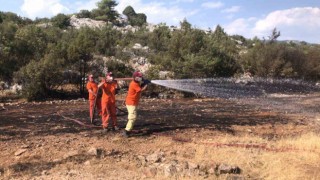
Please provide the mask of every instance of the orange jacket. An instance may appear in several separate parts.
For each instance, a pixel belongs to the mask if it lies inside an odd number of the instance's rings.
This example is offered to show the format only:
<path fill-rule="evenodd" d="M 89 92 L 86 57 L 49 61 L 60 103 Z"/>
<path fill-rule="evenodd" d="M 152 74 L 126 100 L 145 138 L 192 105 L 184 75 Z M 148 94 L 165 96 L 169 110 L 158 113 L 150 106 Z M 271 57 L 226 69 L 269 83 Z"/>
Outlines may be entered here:
<path fill-rule="evenodd" d="M 105 83 L 101 86 L 102 90 L 103 88 L 102 101 L 106 102 L 107 101 L 111 101 L 109 102 L 115 103 L 115 98 L 116 90 L 118 86 L 117 81 L 114 81 L 110 83 Z"/>
<path fill-rule="evenodd" d="M 130 105 L 137 106 L 140 98 L 141 90 L 143 88 L 141 88 L 139 83 L 134 81 L 131 81 L 130 85 L 129 86 L 128 94 L 126 98 L 126 105 Z"/>
<path fill-rule="evenodd" d="M 98 88 L 97 84 L 94 82 L 89 82 L 91 81 L 88 82 L 86 87 L 88 91 L 91 90 L 96 94 L 97 94 Z M 89 91 L 89 100 L 94 100 L 95 98 L 95 96 L 91 93 Z"/>

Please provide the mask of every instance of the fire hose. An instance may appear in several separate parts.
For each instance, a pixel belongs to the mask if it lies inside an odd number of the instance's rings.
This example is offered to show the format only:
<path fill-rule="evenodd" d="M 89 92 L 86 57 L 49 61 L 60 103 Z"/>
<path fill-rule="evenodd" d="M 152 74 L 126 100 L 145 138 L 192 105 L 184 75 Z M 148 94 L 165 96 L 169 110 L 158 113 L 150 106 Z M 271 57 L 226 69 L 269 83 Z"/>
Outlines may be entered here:
<path fill-rule="evenodd" d="M 101 128 L 101 126 L 96 126 L 92 124 L 89 125 L 82 122 L 82 121 L 69 117 L 67 117 L 61 114 L 61 111 L 58 111 L 57 114 L 58 115 L 62 117 L 67 120 L 74 122 L 82 126 L 89 128 Z"/>

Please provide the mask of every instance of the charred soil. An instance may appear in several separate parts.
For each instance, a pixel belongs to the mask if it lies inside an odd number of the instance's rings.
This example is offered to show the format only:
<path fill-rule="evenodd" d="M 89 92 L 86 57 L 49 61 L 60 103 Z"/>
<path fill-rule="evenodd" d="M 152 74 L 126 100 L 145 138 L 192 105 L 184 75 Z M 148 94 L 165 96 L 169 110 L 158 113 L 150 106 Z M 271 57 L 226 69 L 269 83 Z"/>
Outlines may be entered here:
<path fill-rule="evenodd" d="M 263 107 L 260 103 L 246 103 L 235 100 L 215 99 L 149 99 L 143 98 L 139 107 L 139 114 L 134 133 L 128 138 L 123 137 L 121 131 L 103 132 L 101 128 L 90 126 L 88 102 L 84 100 L 52 101 L 24 103 L 5 103 L 0 112 L 0 179 L 141 179 L 145 178 L 160 179 L 226 179 L 230 178 L 249 179 L 297 179 L 301 178 L 314 179 L 320 178 L 320 167 L 318 161 L 320 157 L 319 112 L 315 111 L 311 116 L 309 112 L 301 111 L 293 112 L 283 111 L 277 106 Z M 319 108 L 320 94 L 312 94 L 312 98 L 300 99 L 300 103 L 307 107 Z M 126 124 L 126 115 L 118 117 L 120 127 L 124 128 Z M 125 110 L 120 99 L 118 103 L 120 109 Z M 302 107 L 298 105 L 294 108 Z"/>

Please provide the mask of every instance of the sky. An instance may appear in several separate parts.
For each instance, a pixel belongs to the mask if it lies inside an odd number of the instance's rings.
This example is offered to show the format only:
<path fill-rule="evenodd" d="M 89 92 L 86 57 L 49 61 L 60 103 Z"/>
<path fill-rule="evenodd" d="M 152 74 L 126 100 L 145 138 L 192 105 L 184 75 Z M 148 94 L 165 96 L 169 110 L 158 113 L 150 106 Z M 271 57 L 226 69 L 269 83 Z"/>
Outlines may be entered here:
<path fill-rule="evenodd" d="M 134 8 L 137 13 L 145 13 L 147 16 L 147 21 L 153 24 L 164 23 L 177 26 L 184 19 L 191 23 L 193 27 L 204 29 L 210 29 L 214 30 L 218 24 L 230 35 L 238 34 L 248 38 L 258 37 L 260 39 L 269 37 L 275 27 L 281 34 L 278 40 L 297 40 L 320 44 L 320 0 L 164 0 L 160 1 L 152 0 L 117 0 L 118 5 L 115 9 L 121 14 L 124 8 L 130 5 Z M 70 14 L 78 12 L 84 9 L 91 10 L 96 7 L 96 3 L 100 0 L 0 0 L 0 11 L 8 11 L 16 13 L 21 16 L 33 19 L 37 17 L 51 17 L 59 13 Z"/>

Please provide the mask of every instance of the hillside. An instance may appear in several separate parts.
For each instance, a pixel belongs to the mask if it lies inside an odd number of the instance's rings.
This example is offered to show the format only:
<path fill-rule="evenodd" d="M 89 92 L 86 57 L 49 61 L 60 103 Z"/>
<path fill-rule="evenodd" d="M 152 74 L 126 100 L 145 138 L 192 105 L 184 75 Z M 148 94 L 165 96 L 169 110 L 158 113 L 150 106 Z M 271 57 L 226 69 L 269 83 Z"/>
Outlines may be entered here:
<path fill-rule="evenodd" d="M 314 81 L 318 81 L 320 76 L 320 46 L 303 42 L 284 42 L 276 41 L 280 34 L 276 28 L 271 32 L 269 38 L 261 40 L 257 38 L 247 39 L 239 35 L 228 35 L 219 24 L 215 30 L 206 31 L 193 27 L 186 19 L 181 22 L 179 27 L 168 26 L 164 24 L 153 25 L 147 23 L 147 18 L 144 14 L 136 13 L 133 8 L 129 6 L 121 14 L 113 10 L 116 4 L 111 1 L 101 1 L 93 11 L 83 10 L 76 14 L 69 15 L 59 14 L 51 18 L 40 18 L 33 20 L 21 17 L 9 12 L 1 12 L 0 30 L 1 34 L 0 49 L 0 74 L 1 88 L 5 89 L 15 84 L 21 85 L 20 95 L 30 100 L 56 96 L 65 85 L 72 84 L 82 87 L 82 81 L 88 73 L 92 72 L 102 77 L 106 70 L 113 71 L 117 77 L 130 77 L 133 70 L 141 70 L 148 79 L 174 78 L 176 79 L 195 78 L 234 77 L 241 76 L 244 72 L 256 77 L 301 79 Z M 79 92 L 83 94 L 83 89 L 79 88 Z"/>

